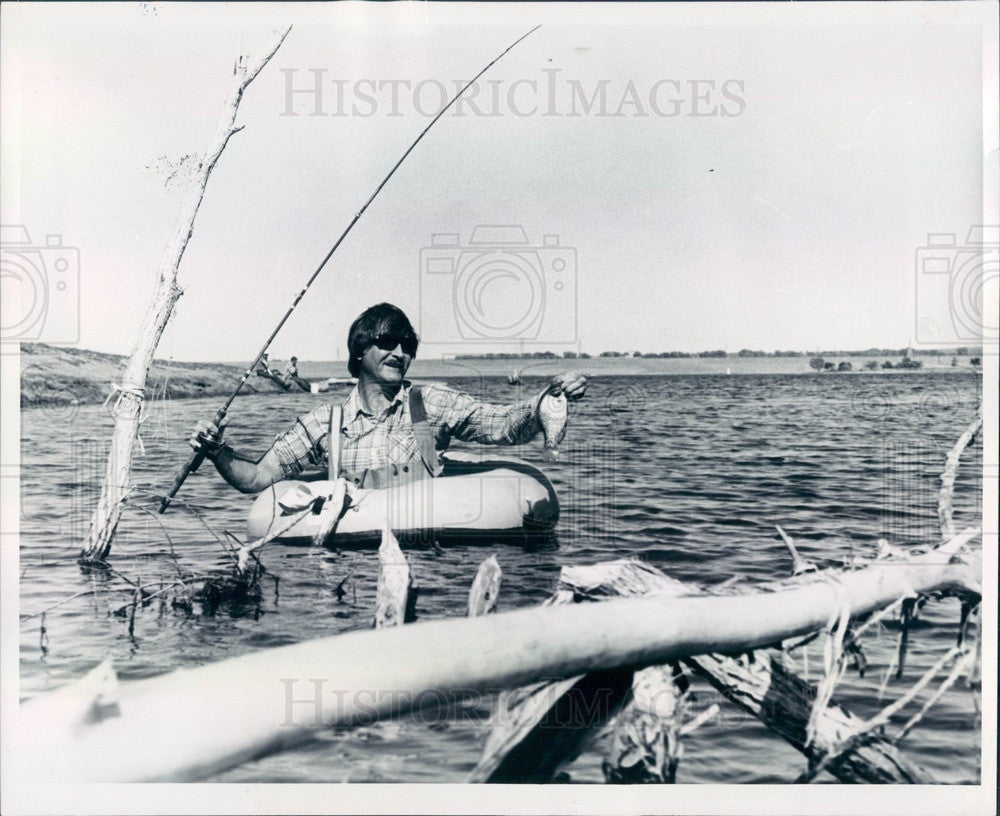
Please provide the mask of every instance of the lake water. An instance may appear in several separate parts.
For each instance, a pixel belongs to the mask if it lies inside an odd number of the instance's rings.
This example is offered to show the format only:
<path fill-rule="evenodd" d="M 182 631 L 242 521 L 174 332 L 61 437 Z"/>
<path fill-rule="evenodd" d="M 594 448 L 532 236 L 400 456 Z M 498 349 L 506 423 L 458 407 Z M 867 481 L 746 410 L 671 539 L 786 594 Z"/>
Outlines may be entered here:
<path fill-rule="evenodd" d="M 573 406 L 561 463 L 542 463 L 540 441 L 511 452 L 540 465 L 554 482 L 562 502 L 558 551 L 528 553 L 509 544 L 410 552 L 421 619 L 464 615 L 470 582 L 481 560 L 495 552 L 503 570 L 500 610 L 539 604 L 552 593 L 560 567 L 638 555 L 683 580 L 709 585 L 738 576 L 748 583 L 788 575 L 791 560 L 773 525 L 780 524 L 796 541 L 803 556 L 825 566 L 855 555 L 871 555 L 880 536 L 901 547 L 935 542 L 938 480 L 946 453 L 976 412 L 982 381 L 970 371 L 872 375 L 607 377 L 592 380 L 587 399 Z M 125 680 L 371 625 L 376 583 L 376 555 L 268 545 L 263 564 L 281 580 L 277 597 L 268 584 L 260 607 L 224 609 L 211 616 L 152 605 L 138 612 L 130 638 L 127 619 L 108 614 L 129 600 L 120 581 L 83 574 L 74 561 L 96 496 L 112 422 L 107 409 L 91 406 L 73 409 L 36 409 L 22 413 L 21 692 L 25 697 L 75 678 L 109 655 Z M 137 508 L 152 509 L 188 452 L 184 440 L 194 419 L 213 415 L 217 400 L 152 403 L 141 433 L 145 451 L 135 465 L 136 501 L 126 512 L 110 560 L 117 571 L 148 584 L 177 573 L 165 536 L 171 539 L 180 567 L 203 572 L 226 568 L 227 557 L 208 529 L 242 535 L 249 499 L 226 486 L 208 464 L 187 482 L 180 497 L 197 508 L 203 522 L 178 504 L 158 520 Z M 488 731 L 489 702 L 446 715 L 415 717 L 326 735 L 303 747 L 241 766 L 215 778 L 226 782 L 462 781 L 478 760 Z M 699 684 L 695 711 L 720 701 L 722 714 L 687 738 L 677 782 L 791 782 L 805 767 L 800 754 Z M 942 783 L 973 783 L 979 779 L 980 730 L 973 693 L 959 682 L 901 744 L 904 754 Z M 242 397 L 233 406 L 228 440 L 240 451 L 257 452 L 326 394 Z M 929 603 L 913 627 L 905 677 L 889 681 L 883 705 L 904 691 L 955 641 L 960 606 L 954 599 Z M 870 667 L 864 679 L 848 672 L 834 698 L 864 716 L 879 709 L 878 690 L 896 644 L 898 625 L 892 622 L 864 643 Z M 958 529 L 981 519 L 982 447 L 978 440 L 964 456 L 954 494 Z M 451 381 L 490 401 L 505 402 L 536 391 L 542 381 L 527 380 L 520 392 L 497 378 Z M 600 743 L 567 768 L 573 781 L 602 781 Z M 823 652 L 817 643 L 810 654 L 811 679 L 816 682 Z M 333 588 L 353 570 L 340 600 Z M 37 613 L 63 601 L 46 614 L 43 637 Z"/>

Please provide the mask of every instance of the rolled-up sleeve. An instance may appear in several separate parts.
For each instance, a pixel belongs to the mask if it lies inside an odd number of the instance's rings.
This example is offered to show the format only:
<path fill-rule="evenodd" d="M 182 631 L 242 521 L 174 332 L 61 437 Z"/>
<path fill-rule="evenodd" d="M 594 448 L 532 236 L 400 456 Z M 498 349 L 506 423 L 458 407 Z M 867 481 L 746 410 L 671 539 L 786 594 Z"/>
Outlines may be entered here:
<path fill-rule="evenodd" d="M 528 443 L 540 430 L 534 399 L 507 405 L 496 405 L 477 400 L 471 396 L 442 385 L 428 385 L 421 388 L 428 420 L 437 432 L 451 438 L 484 444 L 513 445 Z"/>
<path fill-rule="evenodd" d="M 331 411 L 330 405 L 323 405 L 299 417 L 290 429 L 277 436 L 272 446 L 285 477 L 290 478 L 297 476 L 308 466 L 320 466 L 326 461 L 326 453 L 321 444 L 328 434 Z"/>

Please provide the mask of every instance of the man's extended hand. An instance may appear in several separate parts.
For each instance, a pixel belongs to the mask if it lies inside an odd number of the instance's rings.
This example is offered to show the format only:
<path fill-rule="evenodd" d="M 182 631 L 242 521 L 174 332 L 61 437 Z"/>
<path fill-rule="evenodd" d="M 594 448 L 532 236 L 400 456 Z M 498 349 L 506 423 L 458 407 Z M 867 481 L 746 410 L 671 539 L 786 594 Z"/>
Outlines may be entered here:
<path fill-rule="evenodd" d="M 569 401 L 578 400 L 584 396 L 586 392 L 587 380 L 583 375 L 576 372 L 567 372 L 554 376 L 550 382 L 548 389 L 549 393 L 556 395 L 560 393 L 564 393 Z"/>

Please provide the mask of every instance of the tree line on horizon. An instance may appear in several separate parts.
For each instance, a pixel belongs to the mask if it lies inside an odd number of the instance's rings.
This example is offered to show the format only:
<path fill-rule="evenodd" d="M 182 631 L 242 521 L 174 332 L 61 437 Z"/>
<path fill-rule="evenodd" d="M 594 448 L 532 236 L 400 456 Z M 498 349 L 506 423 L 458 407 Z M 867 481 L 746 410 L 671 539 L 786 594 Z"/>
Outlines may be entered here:
<path fill-rule="evenodd" d="M 844 350 L 806 351 L 778 350 L 770 352 L 760 350 L 744 349 L 731 353 L 724 350 L 714 350 L 694 352 L 671 351 L 659 352 L 625 351 L 604 351 L 594 355 L 585 352 L 565 351 L 560 354 L 552 351 L 526 352 L 497 352 L 456 355 L 456 359 L 573 359 L 612 358 L 725 358 L 730 357 L 751 358 L 774 357 L 808 357 L 839 356 L 843 357 L 898 356 L 907 360 L 915 355 L 935 357 L 944 356 L 967 356 L 975 358 L 981 357 L 983 349 L 972 347 L 958 347 L 953 349 L 872 348 L 862 350 Z"/>

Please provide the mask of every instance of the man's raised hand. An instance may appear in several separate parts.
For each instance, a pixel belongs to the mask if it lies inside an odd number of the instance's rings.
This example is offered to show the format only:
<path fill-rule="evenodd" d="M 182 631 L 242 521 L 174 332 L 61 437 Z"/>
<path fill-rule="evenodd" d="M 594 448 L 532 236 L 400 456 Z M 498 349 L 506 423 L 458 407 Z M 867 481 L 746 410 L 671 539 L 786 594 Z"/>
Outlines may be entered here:
<path fill-rule="evenodd" d="M 566 395 L 567 399 L 572 401 L 581 399 L 586 394 L 587 381 L 585 376 L 576 372 L 567 372 L 554 376 L 550 382 L 548 392 L 556 395 L 563 393 Z"/>

